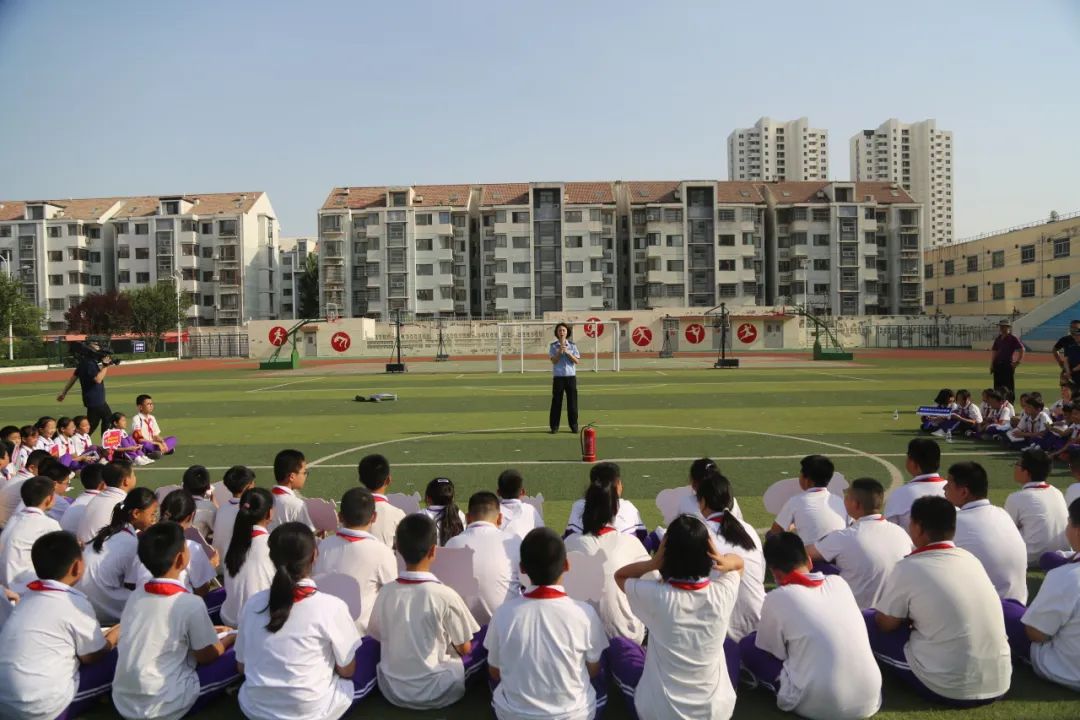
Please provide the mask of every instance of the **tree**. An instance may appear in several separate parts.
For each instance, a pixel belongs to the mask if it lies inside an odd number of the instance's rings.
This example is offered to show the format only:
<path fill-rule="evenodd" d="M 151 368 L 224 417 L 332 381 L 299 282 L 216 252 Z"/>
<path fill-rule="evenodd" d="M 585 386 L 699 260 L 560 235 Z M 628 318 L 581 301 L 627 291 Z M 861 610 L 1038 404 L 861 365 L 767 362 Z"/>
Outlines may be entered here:
<path fill-rule="evenodd" d="M 179 313 L 177 308 L 176 285 L 169 283 L 155 283 L 125 293 L 131 308 L 133 332 L 151 341 L 154 348 L 160 347 L 163 334 L 174 329 L 184 321 L 182 313 L 190 304 L 190 298 L 182 297 Z"/>
<path fill-rule="evenodd" d="M 42 310 L 24 296 L 22 283 L 0 269 L 0 333 L 6 337 L 9 323 L 12 327 L 13 334 L 18 337 L 28 337 L 39 338 L 41 331 L 41 324 L 44 314 Z M 6 264 L 1 268 L 6 269 Z"/>
<path fill-rule="evenodd" d="M 315 318 L 319 316 L 319 271 L 318 254 L 309 252 L 306 257 L 303 271 L 298 282 L 299 303 L 298 308 L 299 318 Z"/>
<path fill-rule="evenodd" d="M 64 316 L 68 326 L 68 332 L 92 335 L 112 336 L 129 332 L 132 327 L 132 310 L 128 296 L 114 290 L 105 293 L 93 294 L 86 297 L 78 304 L 66 311 Z"/>

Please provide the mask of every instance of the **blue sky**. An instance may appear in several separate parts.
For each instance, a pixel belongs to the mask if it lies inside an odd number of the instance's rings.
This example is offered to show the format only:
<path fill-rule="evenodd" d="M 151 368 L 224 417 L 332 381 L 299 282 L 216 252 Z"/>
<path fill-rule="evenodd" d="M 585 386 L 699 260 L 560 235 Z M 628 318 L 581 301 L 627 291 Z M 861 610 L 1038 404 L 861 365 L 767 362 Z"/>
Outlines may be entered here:
<path fill-rule="evenodd" d="M 6 90 L 0 103 L 0 199 L 267 190 L 288 236 L 313 232 L 316 210 L 335 185 L 618 179 L 726 178 L 726 135 L 764 115 L 787 120 L 804 115 L 830 133 L 831 177 L 848 179 L 848 138 L 893 116 L 910 122 L 931 117 L 955 133 L 955 218 L 958 237 L 1043 218 L 1052 210 L 1080 211 L 1080 92 L 1080 1 L 870 3 L 598 2 L 293 2 L 0 0 L 0 70 Z"/>

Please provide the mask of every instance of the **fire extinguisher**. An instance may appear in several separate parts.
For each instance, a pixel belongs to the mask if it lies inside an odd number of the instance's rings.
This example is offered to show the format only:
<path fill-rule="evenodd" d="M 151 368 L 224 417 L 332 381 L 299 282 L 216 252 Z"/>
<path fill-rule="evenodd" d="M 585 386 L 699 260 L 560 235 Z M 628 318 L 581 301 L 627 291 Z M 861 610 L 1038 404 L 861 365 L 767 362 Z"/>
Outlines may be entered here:
<path fill-rule="evenodd" d="M 592 423 L 589 423 L 580 431 L 580 437 L 582 453 L 582 461 L 590 463 L 596 462 L 597 456 L 597 433 Z"/>

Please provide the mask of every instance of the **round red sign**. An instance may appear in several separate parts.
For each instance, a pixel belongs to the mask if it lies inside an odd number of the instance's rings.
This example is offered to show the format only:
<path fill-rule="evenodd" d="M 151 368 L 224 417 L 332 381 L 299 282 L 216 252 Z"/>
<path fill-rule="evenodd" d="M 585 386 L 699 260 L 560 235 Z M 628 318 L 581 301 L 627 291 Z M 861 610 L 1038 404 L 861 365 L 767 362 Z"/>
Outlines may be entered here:
<path fill-rule="evenodd" d="M 287 330 L 281 326 L 274 326 L 269 330 L 268 337 L 270 344 L 276 347 L 280 347 L 286 342 L 287 336 Z"/>
<path fill-rule="evenodd" d="M 745 344 L 752 344 L 757 338 L 758 332 L 755 326 L 750 323 L 743 323 L 738 328 L 736 332 L 738 339 Z"/>
<path fill-rule="evenodd" d="M 684 333 L 686 340 L 692 344 L 699 344 L 705 339 L 705 330 L 704 326 L 698 323 L 692 323 L 686 327 Z"/>
<path fill-rule="evenodd" d="M 591 338 L 594 338 L 602 336 L 604 331 L 604 326 L 600 323 L 600 319 L 597 317 L 589 317 L 584 324 L 584 331 L 586 335 Z"/>
<path fill-rule="evenodd" d="M 335 332 L 331 339 L 331 345 L 334 350 L 338 352 L 343 352 L 349 349 L 351 345 L 351 337 L 344 331 Z"/>
<path fill-rule="evenodd" d="M 652 340 L 652 333 L 651 329 L 645 326 L 639 326 L 634 328 L 631 334 L 632 341 L 636 346 L 645 347 L 651 344 Z"/>

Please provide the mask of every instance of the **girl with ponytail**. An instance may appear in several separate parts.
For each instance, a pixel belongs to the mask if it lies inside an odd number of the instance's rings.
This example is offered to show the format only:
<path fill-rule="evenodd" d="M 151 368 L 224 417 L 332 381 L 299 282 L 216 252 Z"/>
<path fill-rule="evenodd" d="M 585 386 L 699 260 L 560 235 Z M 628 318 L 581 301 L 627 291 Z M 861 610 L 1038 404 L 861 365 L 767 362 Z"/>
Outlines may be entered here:
<path fill-rule="evenodd" d="M 271 587 L 252 596 L 243 607 L 235 648 L 238 670 L 246 676 L 237 698 L 245 717 L 255 720 L 272 720 L 283 717 L 340 718 L 363 692 L 352 678 L 364 675 L 374 686 L 374 666 L 357 669 L 356 653 L 362 642 L 346 604 L 339 598 L 320 592 L 310 577 L 316 554 L 316 541 L 311 529 L 303 523 L 289 522 L 277 527 L 268 538 L 269 558 L 275 570 Z"/>
<path fill-rule="evenodd" d="M 196 595 L 206 598 L 210 591 L 210 584 L 216 577 L 216 567 L 219 561 L 215 553 L 212 559 L 208 557 L 201 544 L 189 539 L 184 539 L 190 556 L 188 566 L 181 574 L 180 581 Z M 160 521 L 172 522 L 180 526 L 185 531 L 192 527 L 196 511 L 196 506 L 191 496 L 185 490 L 173 490 L 162 500 L 160 508 Z M 153 580 L 152 576 L 147 576 L 146 581 Z M 214 606 L 219 606 L 221 602 L 216 602 Z"/>
<path fill-rule="evenodd" d="M 244 492 L 241 497 L 231 539 L 225 556 L 224 584 L 227 596 L 221 608 L 221 619 L 224 624 L 235 627 L 245 603 L 251 596 L 270 588 L 276 570 L 270 560 L 268 527 L 273 517 L 273 495 L 265 488 L 253 488 Z"/>
<path fill-rule="evenodd" d="M 99 530 L 92 540 L 83 556 L 86 568 L 77 588 L 87 596 L 94 608 L 98 619 L 105 626 L 118 622 L 129 595 L 139 580 L 141 565 L 137 559 L 137 534 L 157 521 L 158 503 L 152 490 L 144 487 L 135 487 L 114 507 L 110 523 Z"/>
<path fill-rule="evenodd" d="M 638 537 L 644 544 L 647 533 L 638 509 L 628 500 L 623 499 L 623 486 L 620 467 L 614 462 L 601 462 L 595 464 L 590 470 L 589 486 L 598 485 L 611 488 L 617 499 L 616 511 L 612 523 L 618 532 Z M 586 499 L 582 498 L 573 503 L 564 535 L 564 539 L 575 533 L 583 533 L 583 513 Z"/>
<path fill-rule="evenodd" d="M 422 511 L 430 517 L 436 524 L 438 546 L 444 546 L 447 540 L 459 534 L 464 530 L 465 522 L 465 516 L 455 504 L 455 490 L 453 482 L 449 479 L 444 477 L 439 477 L 432 480 L 427 486 L 425 492 L 425 502 L 427 506 Z"/>
<path fill-rule="evenodd" d="M 700 513 L 697 498 L 697 490 L 700 483 L 708 472 L 720 472 L 715 460 L 705 457 L 693 461 L 689 469 L 688 478 L 688 485 L 679 489 L 686 494 L 681 494 L 679 499 L 678 510 L 680 514 L 696 515 Z M 732 506 L 731 511 L 738 519 L 742 520 L 742 514 L 737 499 L 732 494 Z"/>

